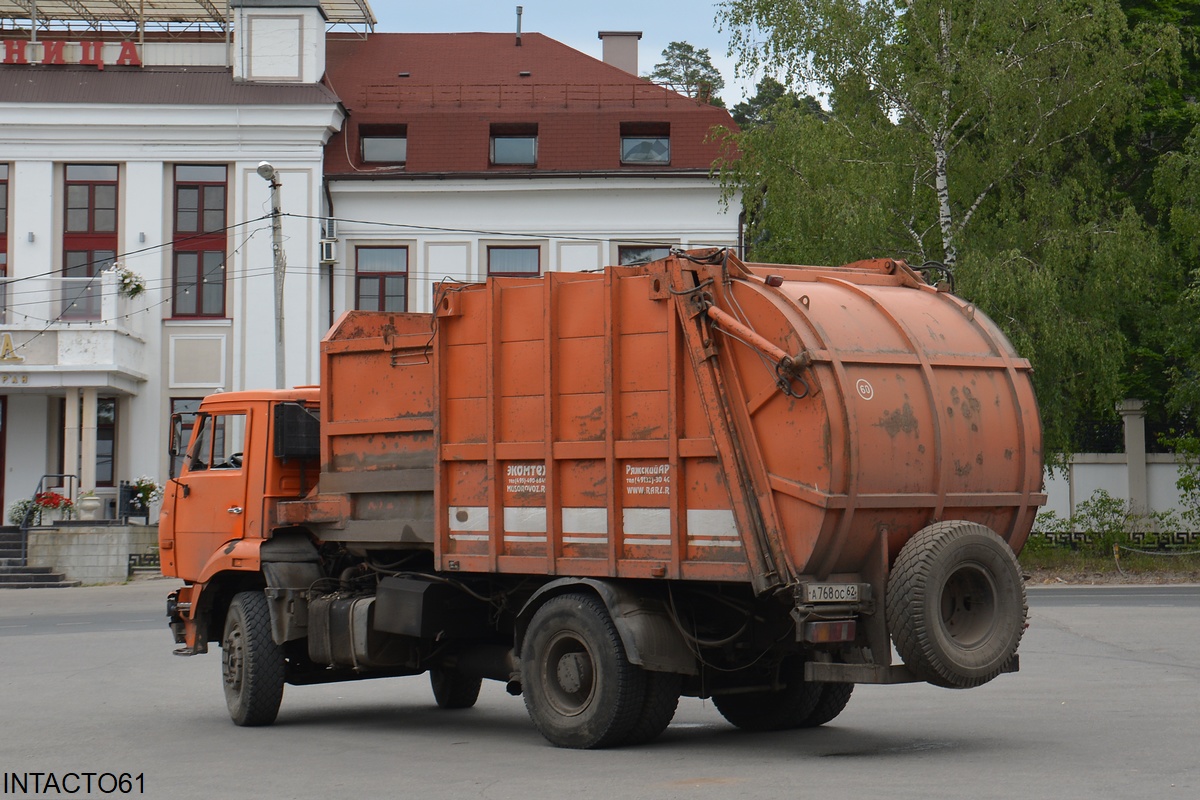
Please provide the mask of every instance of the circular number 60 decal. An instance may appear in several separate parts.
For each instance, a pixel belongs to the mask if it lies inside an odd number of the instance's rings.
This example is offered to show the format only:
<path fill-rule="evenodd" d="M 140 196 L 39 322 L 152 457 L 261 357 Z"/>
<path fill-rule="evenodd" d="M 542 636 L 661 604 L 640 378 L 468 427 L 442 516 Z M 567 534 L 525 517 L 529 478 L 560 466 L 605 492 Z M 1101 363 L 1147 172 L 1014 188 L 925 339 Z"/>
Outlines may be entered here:
<path fill-rule="evenodd" d="M 871 384 L 866 379 L 860 379 L 857 381 L 856 388 L 858 393 L 861 398 L 865 400 L 871 400 L 874 394 L 874 390 Z"/>

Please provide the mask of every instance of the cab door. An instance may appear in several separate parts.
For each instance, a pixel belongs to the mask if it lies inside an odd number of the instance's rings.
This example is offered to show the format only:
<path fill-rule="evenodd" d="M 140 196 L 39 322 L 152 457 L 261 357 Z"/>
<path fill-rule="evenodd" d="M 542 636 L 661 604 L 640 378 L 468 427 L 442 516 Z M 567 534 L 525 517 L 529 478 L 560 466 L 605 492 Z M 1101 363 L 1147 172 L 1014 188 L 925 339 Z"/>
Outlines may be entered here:
<path fill-rule="evenodd" d="M 201 412 L 196 419 L 192 442 L 185 457 L 180 476 L 170 483 L 170 497 L 163 510 L 174 533 L 175 574 L 185 580 L 198 580 L 204 566 L 216 552 L 246 535 L 248 471 L 243 462 L 243 453 L 254 423 L 249 408 Z"/>

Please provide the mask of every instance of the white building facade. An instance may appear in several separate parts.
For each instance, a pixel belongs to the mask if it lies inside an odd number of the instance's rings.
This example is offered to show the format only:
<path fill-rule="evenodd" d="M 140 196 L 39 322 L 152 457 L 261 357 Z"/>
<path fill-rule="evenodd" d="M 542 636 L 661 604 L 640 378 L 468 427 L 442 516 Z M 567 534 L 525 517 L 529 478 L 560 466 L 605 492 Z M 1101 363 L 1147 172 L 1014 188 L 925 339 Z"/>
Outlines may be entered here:
<path fill-rule="evenodd" d="M 255 171 L 261 161 L 273 163 L 281 178 L 282 221 L 287 257 L 298 267 L 286 274 L 287 381 L 315 383 L 318 341 L 324 319 L 317 262 L 324 145 L 343 121 L 335 96 L 319 83 L 324 70 L 321 43 L 327 22 L 317 1 L 291 0 L 287 4 L 235 1 L 233 30 L 250 33 L 226 43 L 220 31 L 194 41 L 144 32 L 82 35 L 39 24 L 6 28 L 0 65 L 0 195 L 3 199 L 3 315 L 0 319 L 0 444 L 4 506 L 31 496 L 45 475 L 69 474 L 64 490 L 95 490 L 112 508 L 119 484 L 147 474 L 161 483 L 167 475 L 166 422 L 172 410 L 188 409 L 209 392 L 273 385 L 274 365 L 273 268 L 270 187 Z M 112 264 L 122 266 L 145 291 L 123 291 Z"/>
<path fill-rule="evenodd" d="M 361 0 L 233 0 L 228 22 L 199 0 L 189 36 L 141 21 L 79 28 L 79 12 L 90 4 L 45 1 L 38 21 L 5 15 L 0 33 L 0 396 L 0 492 L 6 509 L 45 483 L 72 492 L 95 490 L 115 516 L 119 484 L 146 475 L 163 484 L 169 472 L 168 420 L 213 392 L 275 387 L 276 346 L 274 222 L 280 223 L 284 272 L 284 384 L 316 384 L 321 336 L 341 312 L 354 308 L 427 311 L 438 280 L 478 280 L 507 271 L 577 270 L 657 255 L 666 247 L 733 246 L 737 241 L 737 203 L 726 209 L 699 145 L 707 134 L 708 109 L 690 129 L 680 125 L 678 107 L 693 103 L 538 35 L 528 35 L 525 53 L 545 48 L 555 60 L 509 76 L 519 84 L 535 73 L 567 94 L 595 84 L 598 69 L 605 85 L 651 93 L 631 100 L 634 129 L 612 127 L 606 148 L 669 145 L 670 157 L 598 168 L 577 145 L 590 125 L 595 96 L 565 102 L 554 120 L 542 115 L 537 169 L 493 163 L 497 137 L 446 136 L 482 153 L 478 168 L 454 154 L 451 168 L 420 169 L 423 119 L 413 117 L 409 163 L 356 165 L 332 158 L 373 138 L 369 127 L 339 138 L 351 115 L 368 121 L 373 94 L 397 89 L 331 80 L 326 61 L 333 23 L 361 27 L 338 44 L 376 60 L 393 46 L 369 30 L 375 21 Z M 417 76 L 438 69 L 433 56 L 401 48 L 398 55 Z M 257 169 L 264 160 L 275 169 L 282 215 L 272 216 L 271 187 Z M 460 93 L 474 79 L 455 74 L 431 79 Z M 442 104 L 433 115 L 457 132 L 461 123 Z M 524 121 L 536 106 L 525 102 L 516 113 Z M 395 146 L 394 129 L 384 129 L 383 144 Z M 645 109 L 675 103 L 673 115 Z M 404 83 L 387 65 L 388 81 Z M 428 101 L 408 104 L 428 113 Z"/>

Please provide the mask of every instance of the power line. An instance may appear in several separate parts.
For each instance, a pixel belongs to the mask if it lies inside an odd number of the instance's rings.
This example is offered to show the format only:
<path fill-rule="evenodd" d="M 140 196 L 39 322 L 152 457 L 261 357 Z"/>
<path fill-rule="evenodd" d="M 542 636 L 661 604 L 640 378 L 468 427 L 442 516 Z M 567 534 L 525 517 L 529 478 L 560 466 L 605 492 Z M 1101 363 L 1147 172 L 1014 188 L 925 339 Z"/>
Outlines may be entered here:
<path fill-rule="evenodd" d="M 327 221 L 368 227 L 450 234 L 485 236 L 507 239 L 551 240 L 653 247 L 674 246 L 677 242 L 631 237 L 590 236 L 532 231 L 518 232 L 444 226 L 434 226 L 376 220 L 283 213 L 283 217 L 323 223 Z M 45 324 L 44 328 L 15 348 L 20 350 L 44 334 L 55 324 L 94 326 L 98 322 L 105 324 L 126 320 L 161 307 L 190 292 L 192 287 L 178 288 L 175 276 L 143 279 L 150 286 L 160 287 L 173 286 L 174 290 L 161 300 L 138 310 L 106 320 L 63 320 L 67 314 L 86 293 L 90 302 L 103 299 L 108 292 L 91 292 L 98 275 L 89 276 L 87 282 L 57 316 L 49 320 L 18 312 L 25 320 Z M 217 229 L 117 254 L 110 259 L 95 260 L 79 267 L 126 262 L 137 257 L 177 249 L 180 244 L 233 231 L 272 219 L 272 215 L 268 214 Z M 264 227 L 250 231 L 240 244 L 226 252 L 221 268 L 225 272 L 223 284 L 273 275 L 273 266 L 246 269 L 231 274 L 228 268 L 230 260 Z M 310 265 L 289 265 L 287 272 L 299 275 L 347 278 L 361 274 L 350 265 L 324 268 Z M 406 280 L 432 284 L 445 279 L 470 281 L 477 279 L 465 271 L 439 271 L 437 275 L 404 270 Z M 41 278 L 62 278 L 62 271 L 55 270 L 47 272 L 2 280 L 2 288 Z M 47 300 L 39 299 L 21 303 L 4 303 L 6 310 L 15 310 L 24 306 L 43 305 Z M 727 246 L 728 242 L 703 243 L 692 241 L 691 246 Z M 45 295 L 45 289 L 16 292 L 21 295 Z M 198 289 L 206 283 L 200 269 L 200 279 L 194 286 Z"/>

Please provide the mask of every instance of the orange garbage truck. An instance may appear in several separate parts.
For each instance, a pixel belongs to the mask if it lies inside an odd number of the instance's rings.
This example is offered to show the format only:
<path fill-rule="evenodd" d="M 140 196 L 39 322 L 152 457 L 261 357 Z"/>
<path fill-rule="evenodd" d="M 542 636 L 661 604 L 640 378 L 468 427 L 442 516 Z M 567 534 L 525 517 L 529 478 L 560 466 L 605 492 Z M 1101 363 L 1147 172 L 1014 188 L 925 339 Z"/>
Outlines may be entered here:
<path fill-rule="evenodd" d="M 167 601 L 177 654 L 194 656 L 219 643 L 225 699 L 234 723 L 265 726 L 276 719 L 285 686 L 429 673 L 434 701 L 444 709 L 470 708 L 487 678 L 522 697 L 535 727 L 555 746 L 588 748 L 647 742 L 668 727 L 681 695 L 708 698 L 726 719 L 745 730 L 776 730 L 824 725 L 845 709 L 855 685 L 913 682 L 969 689 L 1015 669 L 1027 612 L 1018 554 L 1043 501 L 1041 432 L 1029 367 L 985 314 L 900 260 L 876 259 L 834 268 L 743 263 L 726 250 L 692 250 L 641 266 L 440 285 L 430 314 L 346 312 L 321 343 L 320 387 L 215 394 L 204 400 L 189 427 L 172 420 L 172 471 L 159 522 L 162 572 L 185 582 Z"/>

